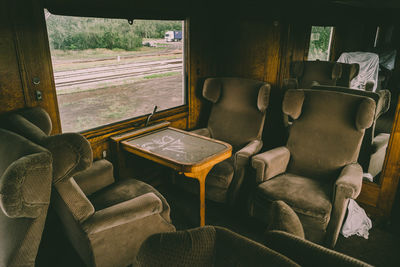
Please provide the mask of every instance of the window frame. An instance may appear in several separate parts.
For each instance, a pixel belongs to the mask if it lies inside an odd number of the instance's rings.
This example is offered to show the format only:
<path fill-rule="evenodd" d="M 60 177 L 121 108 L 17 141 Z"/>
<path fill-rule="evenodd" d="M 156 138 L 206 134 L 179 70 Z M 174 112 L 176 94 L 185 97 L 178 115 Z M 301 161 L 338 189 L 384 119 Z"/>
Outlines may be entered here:
<path fill-rule="evenodd" d="M 187 119 L 189 116 L 189 94 L 188 77 L 189 47 L 188 49 L 189 40 L 188 36 L 189 30 L 189 25 L 188 18 L 163 18 L 155 17 L 153 18 L 143 18 L 143 20 L 179 20 L 183 22 L 183 37 L 182 39 L 183 43 L 182 56 L 183 64 L 182 62 L 183 96 L 184 104 L 160 111 L 157 111 L 152 117 L 151 122 L 155 122 L 171 118 L 177 119 L 186 117 Z M 100 138 L 105 136 L 109 136 L 128 131 L 132 129 L 144 127 L 147 117 L 152 113 L 147 113 L 139 116 L 125 119 L 106 124 L 76 132 L 81 134 L 88 139 L 96 138 Z M 61 127 L 61 133 L 62 131 L 62 123 L 60 115 L 58 115 Z M 57 109 L 59 109 L 58 102 L 57 100 Z M 54 80 L 54 71 L 52 74 Z"/>

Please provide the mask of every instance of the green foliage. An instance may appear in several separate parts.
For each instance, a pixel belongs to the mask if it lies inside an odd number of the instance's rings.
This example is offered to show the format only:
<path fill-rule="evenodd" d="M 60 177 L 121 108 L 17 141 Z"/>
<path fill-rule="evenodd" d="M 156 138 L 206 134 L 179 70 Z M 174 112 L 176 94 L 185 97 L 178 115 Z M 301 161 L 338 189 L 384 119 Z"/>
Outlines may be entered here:
<path fill-rule="evenodd" d="M 70 50 L 80 50 L 100 48 L 112 49 L 135 50 L 142 46 L 142 38 L 163 38 L 166 30 L 182 30 L 182 23 L 178 21 L 160 21 L 142 20 L 134 21 L 134 25 L 129 25 L 126 20 L 116 19 L 86 18 L 49 15 L 46 20 L 50 45 L 52 49 Z"/>
<path fill-rule="evenodd" d="M 310 42 L 308 58 L 310 60 L 317 60 L 315 59 L 324 60 L 328 60 L 329 58 L 329 49 L 331 32 L 333 28 L 331 27 L 327 27 L 313 26 L 312 28 Z"/>
<path fill-rule="evenodd" d="M 165 32 L 174 30 L 178 31 L 182 31 L 182 22 L 178 21 L 166 21 L 144 20 L 135 20 L 133 24 L 134 29 L 135 27 L 135 32 L 139 34 L 139 36 L 143 37 L 144 38 L 164 38 Z"/>

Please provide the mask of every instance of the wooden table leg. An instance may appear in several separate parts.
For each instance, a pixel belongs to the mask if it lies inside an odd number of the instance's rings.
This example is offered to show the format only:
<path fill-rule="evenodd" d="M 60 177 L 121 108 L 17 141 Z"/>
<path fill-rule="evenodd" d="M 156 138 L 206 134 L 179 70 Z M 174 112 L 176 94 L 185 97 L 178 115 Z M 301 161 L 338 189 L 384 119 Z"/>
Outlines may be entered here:
<path fill-rule="evenodd" d="M 205 224 L 205 181 L 207 176 L 209 172 L 212 168 L 213 166 L 206 168 L 198 172 L 192 173 L 185 173 L 184 172 L 185 176 L 197 179 L 199 181 L 200 195 L 200 226 L 204 226 Z"/>

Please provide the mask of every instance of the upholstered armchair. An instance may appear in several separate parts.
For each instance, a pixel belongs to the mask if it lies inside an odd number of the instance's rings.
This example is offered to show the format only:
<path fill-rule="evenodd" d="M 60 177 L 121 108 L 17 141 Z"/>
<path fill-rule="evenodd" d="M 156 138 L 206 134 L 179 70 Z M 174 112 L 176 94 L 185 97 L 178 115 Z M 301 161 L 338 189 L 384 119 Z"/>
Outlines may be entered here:
<path fill-rule="evenodd" d="M 0 266 L 34 266 L 37 253 L 41 239 L 50 200 L 52 169 L 52 158 L 50 152 L 39 146 L 16 134 L 6 130 L 0 129 L 0 199 Z"/>
<path fill-rule="evenodd" d="M 288 140 L 286 146 L 276 148 L 257 155 L 252 158 L 252 165 L 256 171 L 256 181 L 257 185 L 249 201 L 249 214 L 266 222 L 270 221 L 269 212 L 271 201 L 280 200 L 285 202 L 297 213 L 304 228 L 306 239 L 334 247 L 347 208 L 348 200 L 357 198 L 361 190 L 363 171 L 357 160 L 365 130 L 371 126 L 373 122 L 376 108 L 375 101 L 371 98 L 338 92 L 302 89 L 295 90 L 291 89 L 285 93 L 282 107 L 283 113 L 291 117 L 293 121 L 290 127 Z"/>
<path fill-rule="evenodd" d="M 341 86 L 345 87 L 349 87 L 350 82 L 353 78 L 357 76 L 359 69 L 359 64 L 350 64 L 328 61 L 318 61 L 296 61 L 292 62 L 290 72 L 290 79 L 286 80 L 286 87 L 290 89 L 301 88 L 310 88 L 315 85 Z"/>
<path fill-rule="evenodd" d="M 239 266 L 325 266 L 329 267 L 340 266 L 358 266 L 371 267 L 368 264 L 338 252 L 323 247 L 288 233 L 280 231 L 267 231 L 266 236 L 265 245 L 253 241 L 226 228 L 215 226 L 207 226 L 203 227 L 168 233 L 162 233 L 151 236 L 145 241 L 139 251 L 137 258 L 137 266 L 155 267 L 164 266 Z"/>
<path fill-rule="evenodd" d="M 349 94 L 364 96 L 372 98 L 375 101 L 376 107 L 375 115 L 373 123 L 371 127 L 365 130 L 365 134 L 363 140 L 358 160 L 363 169 L 364 173 L 369 173 L 371 177 L 370 178 L 376 177 L 382 170 L 386 152 L 390 136 L 390 134 L 385 133 L 375 134 L 375 126 L 378 119 L 390 109 L 391 94 L 389 90 L 381 90 L 376 92 L 354 89 L 344 87 L 328 86 L 313 86 L 312 89 L 317 90 L 324 90 L 341 92 Z"/>
<path fill-rule="evenodd" d="M 175 231 L 175 227 L 171 224 L 169 205 L 161 194 L 151 186 L 135 179 L 129 179 L 118 181 L 114 181 L 112 164 L 105 160 L 95 161 L 92 165 L 92 151 L 89 143 L 82 135 L 70 133 L 48 136 L 42 129 L 51 129 L 50 125 L 37 127 L 32 122 L 45 122 L 46 112 L 36 107 L 32 112 L 43 118 L 29 121 L 31 113 L 27 110 L 7 115 L 1 120 L 0 125 L 27 137 L 50 151 L 53 157 L 53 187 L 52 206 L 58 214 L 70 241 L 87 266 L 127 266 L 132 263 L 141 244 L 146 238 L 152 234 L 160 232 Z"/>
<path fill-rule="evenodd" d="M 261 139 L 269 99 L 270 89 L 270 85 L 260 81 L 238 78 L 209 78 L 205 80 L 203 88 L 203 97 L 212 103 L 212 106 L 208 120 L 207 127 L 192 131 L 200 135 L 224 141 L 232 145 L 233 149 L 232 157 L 214 166 L 206 178 L 206 198 L 217 202 L 233 204 L 237 198 L 239 190 L 243 182 L 244 174 L 249 162 L 250 157 L 259 152 L 263 145 Z M 197 192 L 198 188 L 189 179 L 183 179 L 179 182 L 190 191 Z"/>
<path fill-rule="evenodd" d="M 271 205 L 271 221 L 265 234 L 265 245 L 293 260 L 301 266 L 323 266 L 327 267 L 346 266 L 372 266 L 368 264 L 356 259 L 314 243 L 304 239 L 304 234 L 303 227 L 298 217 L 291 207 L 281 200 L 273 201 Z"/>
<path fill-rule="evenodd" d="M 203 227 L 168 233 L 155 234 L 147 239 L 143 244 L 138 254 L 136 266 L 141 267 L 178 266 L 258 266 L 299 266 L 295 262 L 273 250 L 225 228 L 216 226 L 205 226 Z"/>

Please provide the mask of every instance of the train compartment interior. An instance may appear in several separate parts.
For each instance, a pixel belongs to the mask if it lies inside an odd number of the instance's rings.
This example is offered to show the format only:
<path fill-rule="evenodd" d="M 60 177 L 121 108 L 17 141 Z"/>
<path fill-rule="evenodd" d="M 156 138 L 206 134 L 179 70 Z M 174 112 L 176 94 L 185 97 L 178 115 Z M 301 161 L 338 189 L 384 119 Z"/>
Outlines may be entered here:
<path fill-rule="evenodd" d="M 0 206 L 1 266 L 185 266 L 280 265 L 301 266 L 340 265 L 369 266 L 398 266 L 400 262 L 400 184 L 400 98 L 400 23 L 397 18 L 400 6 L 396 1 L 364 1 L 302 0 L 232 2 L 228 1 L 208 1 L 54 0 L 0 0 L 0 132 L 3 137 L 0 141 Z M 347 238 L 343 236 L 342 224 L 352 217 L 371 227 Z M 46 186 L 39 187 L 32 179 L 42 176 Z"/>

